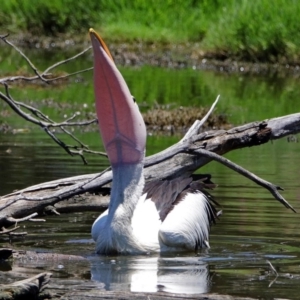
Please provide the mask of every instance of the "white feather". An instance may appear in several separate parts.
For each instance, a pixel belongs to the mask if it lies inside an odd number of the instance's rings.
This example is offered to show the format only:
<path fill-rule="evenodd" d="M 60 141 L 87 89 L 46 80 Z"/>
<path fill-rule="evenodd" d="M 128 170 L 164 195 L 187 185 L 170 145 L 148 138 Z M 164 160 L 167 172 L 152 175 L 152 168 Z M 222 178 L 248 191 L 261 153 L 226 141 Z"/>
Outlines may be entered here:
<path fill-rule="evenodd" d="M 108 209 L 107 209 L 95 220 L 92 226 L 91 233 L 92 237 L 94 241 L 97 241 L 99 235 L 102 234 L 105 227 L 107 217 L 108 213 Z"/>
<path fill-rule="evenodd" d="M 142 245 L 146 248 L 153 251 L 159 251 L 159 244 L 158 235 L 159 229 L 161 225 L 161 221 L 158 212 L 154 203 L 150 199 L 146 199 L 146 193 L 140 199 L 134 211 L 131 224 L 132 224 L 133 234 Z"/>
<path fill-rule="evenodd" d="M 167 216 L 160 228 L 159 237 L 161 239 L 162 243 L 169 247 L 178 247 L 191 250 L 195 249 L 196 243 L 200 243 L 200 246 L 205 246 L 205 241 L 208 241 L 209 237 L 210 221 L 207 212 L 207 204 L 208 200 L 204 194 L 200 192 L 195 193 L 188 193 L 173 209 Z"/>

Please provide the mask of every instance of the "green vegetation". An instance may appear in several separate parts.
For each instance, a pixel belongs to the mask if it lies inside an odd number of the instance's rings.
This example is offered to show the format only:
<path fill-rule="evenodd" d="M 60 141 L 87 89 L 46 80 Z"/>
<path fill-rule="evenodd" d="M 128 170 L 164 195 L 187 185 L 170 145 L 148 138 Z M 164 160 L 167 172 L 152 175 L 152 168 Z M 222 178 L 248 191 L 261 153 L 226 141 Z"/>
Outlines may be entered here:
<path fill-rule="evenodd" d="M 120 68 L 132 94 L 136 99 L 143 114 L 158 106 L 167 109 L 175 109 L 181 107 L 195 107 L 195 113 L 201 107 L 209 108 L 219 93 L 221 97 L 213 116 L 218 116 L 222 115 L 231 123 L 236 125 L 294 113 L 296 108 L 300 107 L 299 77 L 275 77 L 251 76 L 236 74 L 229 76 L 219 73 L 198 71 L 191 68 L 177 70 L 146 66 L 138 68 Z M 80 74 L 61 85 L 28 85 L 16 84 L 11 87 L 11 94 L 14 99 L 33 105 L 55 120 L 60 120 L 69 117 L 80 111 L 75 120 L 83 120 L 94 117 L 94 98 L 92 84 L 92 72 Z M 15 128 L 24 126 L 24 121 L 16 116 L 4 102 L 0 100 L 0 118 Z M 59 71 L 69 73 L 91 66 L 91 58 L 86 56 L 60 67 Z M 17 59 L 17 58 L 8 61 L 17 61 L 21 73 L 24 68 Z M 34 53 L 35 61 L 40 61 L 44 58 Z M 55 60 L 48 56 L 48 60 Z M 60 59 L 56 56 L 56 62 Z M 2 65 L 4 69 L 7 65 Z"/>
<path fill-rule="evenodd" d="M 61 33 L 81 34 L 86 33 L 89 27 L 96 27 L 106 39 L 125 41 L 140 40 L 146 42 L 178 43 L 195 42 L 199 43 L 199 47 L 220 57 L 234 56 L 236 58 L 253 61 L 297 61 L 300 56 L 300 24 L 299 20 L 300 10 L 300 1 L 296 0 L 197 0 L 168 0 L 164 1 L 150 0 L 146 1 L 142 0 L 131 1 L 127 0 L 83 0 L 79 1 L 69 0 L 53 0 L 49 1 L 39 0 L 2 0 L 0 11 L 0 26 L 4 31 L 17 32 L 21 30 L 35 34 L 54 35 Z"/>

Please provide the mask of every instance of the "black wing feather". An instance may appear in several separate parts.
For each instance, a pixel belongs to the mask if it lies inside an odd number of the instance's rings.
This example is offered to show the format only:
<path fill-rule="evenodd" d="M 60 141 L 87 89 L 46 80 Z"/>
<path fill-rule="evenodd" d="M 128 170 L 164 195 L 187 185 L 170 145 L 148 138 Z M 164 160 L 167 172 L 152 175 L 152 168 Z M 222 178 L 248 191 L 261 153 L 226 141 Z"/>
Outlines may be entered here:
<path fill-rule="evenodd" d="M 217 205 L 219 205 L 205 189 L 213 189 L 216 185 L 210 180 L 212 175 L 206 174 L 194 174 L 190 177 L 179 177 L 174 179 L 166 180 L 154 180 L 147 183 L 144 188 L 144 193 L 147 193 L 147 199 L 152 198 L 150 199 L 154 202 L 159 213 L 160 219 L 163 221 L 176 204 L 183 200 L 187 193 L 195 193 L 202 192 L 209 200 L 206 207 L 209 218 L 210 221 L 214 223 L 219 214 L 216 210 L 215 206 L 211 202 Z"/>

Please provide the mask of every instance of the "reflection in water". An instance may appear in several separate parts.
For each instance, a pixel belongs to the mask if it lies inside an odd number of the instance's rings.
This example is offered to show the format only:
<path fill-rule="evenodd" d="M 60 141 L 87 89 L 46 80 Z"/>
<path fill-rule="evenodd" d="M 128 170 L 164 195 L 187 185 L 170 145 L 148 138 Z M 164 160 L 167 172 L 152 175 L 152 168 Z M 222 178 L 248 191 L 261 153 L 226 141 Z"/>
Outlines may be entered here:
<path fill-rule="evenodd" d="M 120 257 L 113 259 L 100 257 L 97 259 L 93 259 L 91 265 L 91 272 L 92 280 L 103 283 L 106 290 L 119 291 L 144 292 L 156 292 L 161 291 L 171 293 L 183 293 L 190 294 L 209 293 L 211 282 L 209 268 L 207 264 L 202 261 L 200 257 L 180 257 L 172 258 L 156 257 L 136 258 Z"/>

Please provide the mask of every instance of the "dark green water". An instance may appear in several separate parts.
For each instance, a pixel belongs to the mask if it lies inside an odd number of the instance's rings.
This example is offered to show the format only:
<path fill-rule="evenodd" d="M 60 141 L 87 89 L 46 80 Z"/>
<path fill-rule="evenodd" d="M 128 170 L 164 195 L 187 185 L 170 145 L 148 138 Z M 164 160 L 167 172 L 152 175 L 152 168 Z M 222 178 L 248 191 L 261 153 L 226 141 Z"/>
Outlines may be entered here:
<path fill-rule="evenodd" d="M 195 293 L 208 292 L 270 299 L 275 298 L 297 299 L 300 281 L 300 243 L 299 216 L 286 209 L 265 190 L 222 166 L 214 162 L 201 169 L 202 173 L 211 173 L 218 187 L 213 194 L 222 207 L 223 214 L 211 232 L 211 249 L 194 254 L 170 257 L 147 256 L 143 257 L 106 257 L 94 255 L 90 234 L 90 227 L 98 213 L 82 213 L 46 217 L 46 223 L 22 223 L 23 229 L 29 233 L 24 239 L 13 239 L 12 246 L 17 249 L 26 249 L 84 255 L 88 259 L 88 263 L 28 262 L 15 262 L 9 267 L 0 264 L 0 271 L 9 273 L 13 271 L 22 274 L 34 274 L 47 270 L 53 272 L 53 280 L 66 278 L 65 285 L 73 279 L 97 282 L 99 289 L 126 291 L 157 291 Z M 154 103 L 178 105 L 210 105 L 218 94 L 222 95 L 217 110 L 227 114 L 231 123 L 237 124 L 274 117 L 299 111 L 300 103 L 298 78 L 287 78 L 218 74 L 191 69 L 177 70 L 143 67 L 121 69 L 133 93 L 145 110 Z M 90 165 L 84 166 L 79 157 L 70 157 L 53 143 L 43 132 L 16 118 L 4 104 L 0 102 L 0 120 L 7 122 L 16 129 L 27 128 L 27 132 L 12 134 L 0 134 L 0 195 L 45 181 L 81 174 L 101 171 L 108 165 L 107 161 L 97 156 L 87 156 Z M 284 197 L 300 212 L 300 189 L 300 144 L 283 139 L 260 147 L 249 148 L 229 153 L 227 157 L 265 179 L 285 188 Z M 93 96 L 90 82 L 91 74 L 84 74 L 74 78 L 68 86 L 58 87 L 15 87 L 10 91 L 16 99 L 36 105 L 56 120 L 62 120 L 78 110 L 82 116 L 93 110 Z M 176 142 L 180 137 L 150 136 L 147 145 L 147 154 L 153 154 Z M 98 133 L 74 129 L 77 136 L 96 150 L 102 150 Z M 267 259 L 277 268 L 279 275 L 274 283 L 275 275 L 269 272 Z M 0 245 L 5 246 L 9 245 L 6 237 L 0 236 Z M 91 61 L 87 54 L 83 66 L 77 68 L 88 67 Z M 69 142 L 61 133 L 60 138 Z"/>

